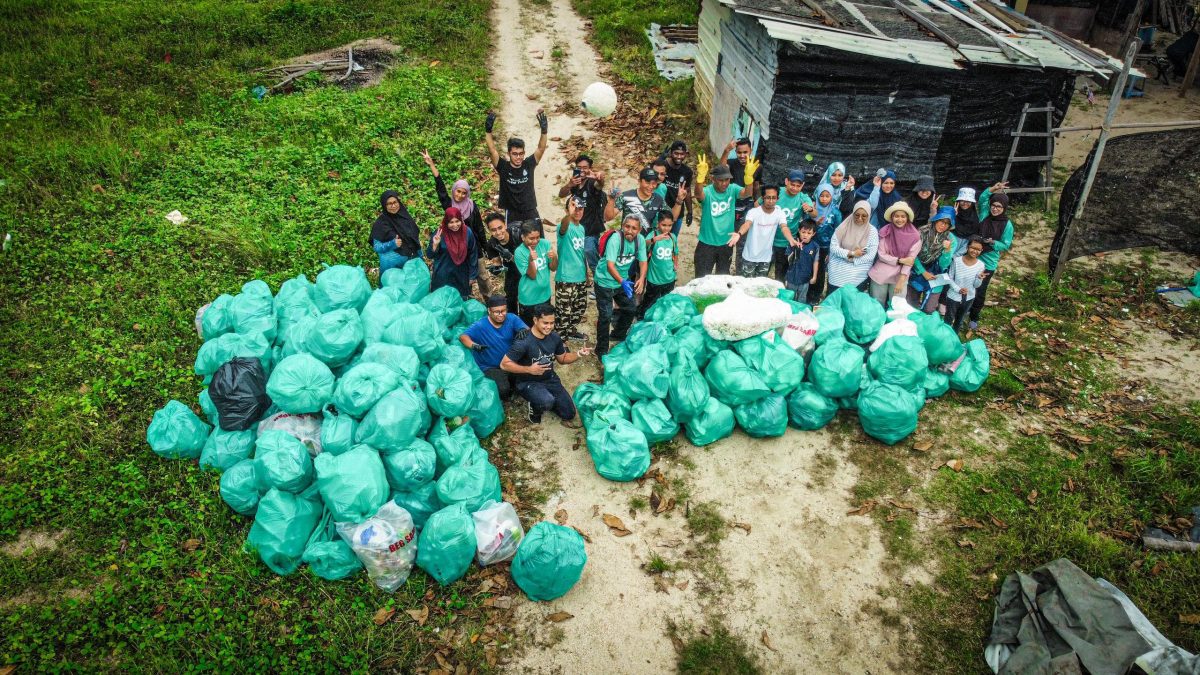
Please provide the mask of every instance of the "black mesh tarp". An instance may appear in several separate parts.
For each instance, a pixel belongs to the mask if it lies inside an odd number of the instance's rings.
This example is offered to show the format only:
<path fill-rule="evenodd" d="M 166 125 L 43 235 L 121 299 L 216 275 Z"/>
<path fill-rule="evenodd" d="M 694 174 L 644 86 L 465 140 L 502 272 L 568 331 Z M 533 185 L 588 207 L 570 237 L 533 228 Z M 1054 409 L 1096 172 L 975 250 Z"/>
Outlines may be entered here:
<path fill-rule="evenodd" d="M 1094 156 L 1095 147 L 1082 166 L 1073 173 L 1065 185 L 1060 200 L 1058 228 L 1050 251 L 1049 270 L 1056 269 L 1068 231 L 1075 230 L 1067 260 L 1104 251 L 1150 246 L 1165 250 L 1200 255 L 1200 210 L 1197 206 L 1197 196 L 1200 185 L 1200 129 L 1184 129 L 1121 136 L 1109 139 L 1081 219 L 1073 220 L 1085 177 Z"/>

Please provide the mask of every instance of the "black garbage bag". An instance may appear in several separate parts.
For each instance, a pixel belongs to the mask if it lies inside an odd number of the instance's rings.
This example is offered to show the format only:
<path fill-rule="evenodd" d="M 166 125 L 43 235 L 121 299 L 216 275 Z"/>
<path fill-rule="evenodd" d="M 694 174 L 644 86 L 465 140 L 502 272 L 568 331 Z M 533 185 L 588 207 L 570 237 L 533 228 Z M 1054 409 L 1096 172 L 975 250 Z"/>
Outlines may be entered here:
<path fill-rule="evenodd" d="M 224 431 L 242 431 L 250 428 L 260 420 L 271 405 L 271 398 L 266 394 L 267 375 L 259 359 L 235 358 L 220 366 L 214 375 L 208 389 L 209 395 L 218 412 L 219 427 Z"/>

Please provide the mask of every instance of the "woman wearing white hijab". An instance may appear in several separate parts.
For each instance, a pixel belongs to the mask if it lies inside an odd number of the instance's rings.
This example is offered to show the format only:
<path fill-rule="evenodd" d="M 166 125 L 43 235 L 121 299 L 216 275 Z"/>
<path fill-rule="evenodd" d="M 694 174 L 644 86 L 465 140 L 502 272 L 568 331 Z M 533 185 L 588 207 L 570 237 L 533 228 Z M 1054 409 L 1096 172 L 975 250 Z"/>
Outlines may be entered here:
<path fill-rule="evenodd" d="M 845 165 L 840 162 L 832 162 L 826 169 L 818 185 L 823 184 L 827 184 L 836 189 L 833 192 L 833 203 L 836 208 L 841 208 L 843 195 L 847 193 L 853 194 L 855 187 L 855 179 L 851 176 L 847 176 Z"/>
<path fill-rule="evenodd" d="M 835 231 L 831 239 L 830 250 L 828 261 L 828 294 L 832 294 L 837 288 L 845 286 L 859 287 L 866 282 L 868 273 L 876 259 L 879 243 L 878 231 L 870 224 L 871 205 L 864 199 L 855 204 L 851 213 Z"/>

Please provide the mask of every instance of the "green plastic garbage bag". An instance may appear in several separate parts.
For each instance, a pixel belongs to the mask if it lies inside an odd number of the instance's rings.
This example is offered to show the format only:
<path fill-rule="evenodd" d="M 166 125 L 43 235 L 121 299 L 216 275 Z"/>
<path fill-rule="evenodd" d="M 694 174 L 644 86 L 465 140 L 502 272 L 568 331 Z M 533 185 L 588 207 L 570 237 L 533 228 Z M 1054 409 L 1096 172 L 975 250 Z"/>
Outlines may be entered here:
<path fill-rule="evenodd" d="M 303 353 L 285 357 L 271 373 L 267 385 L 267 393 L 280 410 L 294 414 L 318 412 L 331 400 L 335 383 L 334 375 L 327 365 L 309 354 Z"/>
<path fill-rule="evenodd" d="M 466 573 L 475 554 L 476 544 L 473 519 L 464 504 L 460 503 L 445 507 L 430 516 L 422 529 L 418 548 L 417 565 L 427 572 L 441 585 L 448 585 L 459 579 Z"/>
<path fill-rule="evenodd" d="M 470 378 L 475 388 L 486 379 L 472 355 L 471 351 L 466 348 L 455 338 L 445 348 L 440 359 L 431 366 L 446 365 L 465 372 Z"/>
<path fill-rule="evenodd" d="M 522 539 L 510 569 L 514 581 L 529 598 L 536 601 L 550 601 L 565 595 L 579 580 L 587 561 L 583 537 L 574 529 L 544 521 L 534 525 Z"/>
<path fill-rule="evenodd" d="M 364 567 L 348 544 L 338 535 L 330 512 L 326 508 L 321 519 L 310 537 L 301 560 L 309 566 L 309 570 L 317 577 L 332 581 L 340 580 L 354 574 Z"/>
<path fill-rule="evenodd" d="M 696 365 L 690 354 L 682 351 L 670 372 L 666 404 L 675 421 L 686 423 L 702 412 L 710 397 L 710 391 L 707 381 Z"/>
<path fill-rule="evenodd" d="M 936 398 L 942 396 L 949 390 L 950 384 L 950 376 L 935 367 L 930 367 L 926 372 L 923 387 L 925 389 L 927 398 Z"/>
<path fill-rule="evenodd" d="M 504 421 L 504 408 L 495 383 L 491 379 L 485 378 L 475 385 L 475 396 L 471 407 L 467 414 L 469 418 L 469 422 L 477 437 L 481 439 L 490 436 Z"/>
<path fill-rule="evenodd" d="M 239 462 L 248 458 L 253 454 L 255 441 L 255 432 L 250 429 L 239 431 L 227 431 L 217 428 L 209 435 L 201 453 L 199 465 L 202 470 L 214 470 L 218 472 L 223 472 Z"/>
<path fill-rule="evenodd" d="M 323 313 L 341 309 L 351 309 L 357 312 L 362 310 L 371 294 L 371 287 L 362 268 L 343 265 L 335 265 L 327 268 L 317 275 L 312 294 L 312 298 L 317 308 Z"/>
<path fill-rule="evenodd" d="M 762 377 L 763 381 L 773 392 L 786 395 L 803 382 L 805 369 L 804 358 L 795 350 L 779 339 L 775 343 L 758 336 L 734 343 L 734 348 L 747 364 Z"/>
<path fill-rule="evenodd" d="M 317 456 L 313 462 L 317 478 L 316 484 L 322 499 L 336 521 L 358 523 L 369 517 L 389 498 L 389 487 L 379 453 L 364 445 L 357 445 L 350 450 L 339 455 L 324 453 Z"/>
<path fill-rule="evenodd" d="M 261 433 L 256 440 L 255 462 L 257 463 L 257 474 L 261 483 L 265 487 L 296 493 L 300 492 L 311 484 L 314 472 L 311 456 L 303 443 L 283 430 L 273 429 Z"/>
<path fill-rule="evenodd" d="M 615 384 L 619 376 L 619 372 L 623 363 L 629 358 L 630 352 L 626 344 L 622 342 L 611 348 L 609 352 L 601 357 L 604 372 L 606 381 Z"/>
<path fill-rule="evenodd" d="M 811 306 L 802 302 L 796 301 L 794 291 L 785 288 L 778 291 L 777 298 L 788 304 L 792 311 L 792 315 L 812 310 Z"/>
<path fill-rule="evenodd" d="M 976 338 L 965 344 L 965 353 L 962 360 L 950 376 L 949 385 L 952 390 L 964 392 L 976 392 L 986 380 L 990 372 L 990 354 L 982 339 Z"/>
<path fill-rule="evenodd" d="M 431 515 L 444 507 L 437 496 L 437 481 L 431 481 L 414 490 L 393 492 L 392 498 L 395 503 L 405 509 L 411 514 L 414 524 L 417 528 L 423 528 Z"/>
<path fill-rule="evenodd" d="M 653 444 L 668 441 L 675 437 L 679 430 L 679 426 L 663 401 L 656 399 L 648 399 L 634 402 L 631 409 L 631 420 L 633 425 L 644 434 L 649 444 Z"/>
<path fill-rule="evenodd" d="M 277 342 L 282 341 L 281 355 L 285 357 L 300 353 L 308 353 L 308 343 L 316 326 L 320 314 L 313 315 L 301 315 L 294 321 L 288 324 L 280 334 Z"/>
<path fill-rule="evenodd" d="M 348 364 L 363 339 L 363 327 L 358 313 L 351 309 L 340 309 L 323 314 L 318 318 L 306 342 L 306 351 L 332 368 Z"/>
<path fill-rule="evenodd" d="M 365 443 L 380 451 L 399 451 L 409 446 L 413 440 L 422 435 L 427 427 L 428 413 L 423 396 L 407 386 L 399 386 L 377 402 L 363 419 L 358 428 L 355 439 L 356 443 Z"/>
<path fill-rule="evenodd" d="M 360 315 L 363 331 L 363 340 L 366 346 L 380 342 L 387 326 L 393 320 L 395 303 L 390 294 L 379 288 L 371 294 Z"/>
<path fill-rule="evenodd" d="M 636 323 L 631 327 L 624 343 L 632 355 L 645 347 L 652 344 L 660 344 L 669 355 L 674 345 L 671 333 L 665 326 L 648 320 L 644 320 Z"/>
<path fill-rule="evenodd" d="M 463 301 L 457 289 L 452 286 L 443 286 L 420 299 L 419 304 L 429 311 L 438 315 L 443 326 L 453 326 L 458 323 L 462 315 Z"/>
<path fill-rule="evenodd" d="M 422 439 L 417 439 L 407 448 L 401 451 L 382 454 L 382 459 L 387 480 L 392 489 L 400 492 L 416 490 L 433 480 L 436 473 L 437 459 L 434 447 Z"/>
<path fill-rule="evenodd" d="M 269 343 L 276 337 L 277 321 L 272 294 L 266 283 L 260 280 L 254 280 L 243 285 L 242 290 L 229 304 L 229 313 L 235 332 L 243 334 L 263 333 Z"/>
<path fill-rule="evenodd" d="M 867 294 L 849 286 L 840 288 L 828 297 L 823 304 L 828 305 L 841 311 L 845 318 L 844 334 L 847 340 L 862 345 L 871 343 L 886 322 L 886 314 L 881 304 Z"/>
<path fill-rule="evenodd" d="M 576 389 L 573 398 L 578 413 L 585 426 L 590 425 L 593 418 L 602 411 L 607 419 L 615 419 L 620 418 L 629 419 L 631 408 L 630 402 L 615 384 L 606 383 L 602 385 L 591 382 L 581 383 Z"/>
<path fill-rule="evenodd" d="M 867 434 L 889 445 L 893 445 L 912 433 L 917 428 L 919 407 L 912 395 L 897 385 L 877 382 L 872 382 L 858 395 L 858 412 L 860 423 Z"/>
<path fill-rule="evenodd" d="M 786 431 L 788 420 L 788 410 L 786 398 L 782 394 L 774 393 L 755 401 L 734 408 L 735 419 L 737 423 L 749 436 L 757 438 L 782 436 Z"/>
<path fill-rule="evenodd" d="M 953 328 L 943 320 L 939 314 L 911 313 L 908 318 L 917 324 L 919 338 L 923 344 L 929 363 L 934 366 L 953 362 L 963 354 L 963 347 L 961 342 Z"/>
<path fill-rule="evenodd" d="M 813 338 L 815 345 L 819 346 L 831 341 L 844 340 L 845 317 L 839 309 L 822 305 L 815 309 L 813 313 L 818 321 L 818 329 Z"/>
<path fill-rule="evenodd" d="M 900 335 L 891 338 L 886 341 L 868 357 L 867 363 L 871 376 L 879 382 L 898 385 L 907 391 L 911 391 L 923 385 L 929 362 L 921 339 L 914 336 Z"/>
<path fill-rule="evenodd" d="M 419 303 L 430 291 L 431 277 L 429 269 L 422 260 L 415 260 L 415 264 L 406 264 L 401 268 L 388 269 L 381 277 L 381 285 L 386 288 L 394 288 L 397 295 L 397 301 L 412 303 Z"/>
<path fill-rule="evenodd" d="M 385 366 L 394 373 L 402 380 L 416 380 L 420 366 L 420 361 L 412 347 L 382 343 L 375 343 L 367 346 L 364 350 L 358 363 L 377 363 Z"/>
<path fill-rule="evenodd" d="M 425 391 L 429 408 L 433 414 L 445 417 L 457 417 L 467 414 L 474 400 L 474 386 L 471 376 L 467 371 L 445 364 L 437 364 L 432 367 L 426 380 Z"/>
<path fill-rule="evenodd" d="M 310 536 L 319 523 L 322 513 L 321 501 L 272 488 L 261 499 L 245 545 L 249 552 L 257 552 L 264 563 L 275 573 L 285 576 L 295 571 L 299 566 Z"/>
<path fill-rule="evenodd" d="M 713 356 L 725 349 L 725 342 L 710 337 L 702 326 L 688 324 L 675 333 L 675 341 L 679 347 L 674 359 L 678 360 L 680 354 L 687 353 L 692 357 L 697 367 L 702 369 L 706 366 Z"/>
<path fill-rule="evenodd" d="M 614 419 L 605 424 L 595 424 L 587 429 L 586 442 L 597 473 L 610 480 L 621 482 L 632 481 L 644 475 L 649 466 L 651 459 L 646 435 L 626 419 Z"/>
<path fill-rule="evenodd" d="M 787 397 L 789 421 L 795 427 L 802 430 L 816 430 L 824 427 L 835 417 L 839 404 L 818 392 L 812 383 L 805 382 Z"/>
<path fill-rule="evenodd" d="M 241 515 L 252 516 L 256 511 L 263 491 L 257 473 L 257 463 L 253 460 L 247 459 L 239 462 L 228 468 L 222 473 L 219 483 L 219 490 L 223 501 L 233 510 Z"/>
<path fill-rule="evenodd" d="M 486 452 L 481 446 L 470 425 L 460 425 L 451 432 L 447 429 L 445 420 L 439 419 L 432 424 L 427 440 L 433 446 L 437 459 L 436 464 L 437 468 L 436 475 L 440 476 L 451 466 L 487 458 Z"/>
<path fill-rule="evenodd" d="M 462 302 L 462 317 L 460 318 L 459 325 L 466 326 L 470 326 L 487 315 L 487 308 L 483 303 L 473 298 L 470 298 Z"/>
<path fill-rule="evenodd" d="M 662 325 L 668 330 L 674 332 L 687 325 L 691 318 L 697 315 L 695 305 L 690 299 L 680 295 L 669 294 L 660 298 L 646 311 L 645 319 Z"/>
<path fill-rule="evenodd" d="M 156 454 L 166 459 L 195 459 L 200 456 L 212 427 L 202 421 L 188 406 L 177 400 L 170 400 L 164 407 L 156 411 L 147 429 L 147 441 Z"/>
<path fill-rule="evenodd" d="M 205 418 L 210 425 L 215 427 L 218 423 L 219 419 L 219 413 L 208 392 L 207 386 L 198 394 L 198 403 Z"/>
<path fill-rule="evenodd" d="M 198 351 L 194 366 L 195 373 L 204 377 L 206 384 L 220 367 L 233 358 L 258 358 L 266 371 L 270 371 L 272 360 L 272 351 L 271 344 L 262 333 L 249 334 L 225 333 L 205 342 Z"/>
<path fill-rule="evenodd" d="M 664 346 L 657 344 L 650 344 L 633 353 L 622 363 L 618 376 L 619 383 L 624 394 L 632 400 L 651 399 L 661 399 L 666 397 L 669 381 L 668 369 L 670 364 Z"/>
<path fill-rule="evenodd" d="M 419 305 L 408 303 L 398 303 L 394 309 L 394 319 L 384 331 L 383 340 L 388 343 L 408 346 L 412 348 L 422 363 L 432 363 L 440 357 L 445 345 L 442 336 L 446 328 L 439 317 Z"/>
<path fill-rule="evenodd" d="M 829 398 L 835 399 L 849 396 L 859 389 L 865 353 L 861 347 L 841 340 L 826 343 L 816 348 L 812 354 L 807 373 L 808 380 L 813 383 L 818 392 Z"/>
<path fill-rule="evenodd" d="M 460 464 L 449 467 L 437 481 L 438 498 L 444 504 L 464 504 L 471 513 L 479 510 L 489 501 L 502 501 L 500 478 L 497 468 L 488 461 L 467 464 Z"/>
<path fill-rule="evenodd" d="M 685 433 L 692 444 L 698 446 L 704 446 L 725 438 L 732 434 L 734 428 L 735 420 L 733 409 L 714 397 L 710 397 L 701 413 L 695 416 L 689 421 L 683 424 Z"/>
<path fill-rule="evenodd" d="M 294 278 L 284 282 L 275 298 L 274 304 L 277 321 L 276 343 L 282 341 L 286 342 L 286 337 L 292 326 L 303 319 L 319 316 L 320 313 L 312 299 L 312 291 L 313 285 L 302 274 Z"/>
<path fill-rule="evenodd" d="M 353 448 L 358 422 L 348 414 L 341 413 L 335 405 L 328 405 L 323 410 L 323 420 L 320 433 L 322 452 L 334 455 L 339 455 Z"/>
<path fill-rule="evenodd" d="M 331 400 L 340 412 L 355 418 L 362 418 L 385 396 L 400 386 L 401 378 L 392 370 L 380 363 L 368 362 L 360 362 L 346 371 L 338 381 Z"/>
<path fill-rule="evenodd" d="M 858 400 L 860 392 L 869 384 L 873 381 L 865 364 L 860 367 L 859 387 L 852 393 L 846 396 L 835 399 L 841 409 L 854 410 L 858 410 Z"/>
<path fill-rule="evenodd" d="M 727 406 L 740 406 L 766 396 L 772 392 L 760 374 L 749 366 L 739 355 L 732 351 L 722 351 L 714 356 L 705 369 L 705 376 L 710 388 L 711 394 Z"/>
<path fill-rule="evenodd" d="M 229 311 L 230 304 L 233 300 L 233 296 L 229 294 L 221 294 L 211 302 L 201 317 L 201 335 L 205 341 L 209 341 L 223 334 L 233 332 L 233 321 Z"/>

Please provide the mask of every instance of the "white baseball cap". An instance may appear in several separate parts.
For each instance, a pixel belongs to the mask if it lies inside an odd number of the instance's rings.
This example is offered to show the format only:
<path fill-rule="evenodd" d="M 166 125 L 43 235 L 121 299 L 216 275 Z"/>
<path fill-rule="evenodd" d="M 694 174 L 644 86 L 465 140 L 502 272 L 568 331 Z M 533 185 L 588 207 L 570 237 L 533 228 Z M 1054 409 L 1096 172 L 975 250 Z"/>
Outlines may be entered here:
<path fill-rule="evenodd" d="M 976 203 L 976 190 L 968 187 L 963 187 L 959 189 L 956 199 L 956 201 L 965 201 L 973 203 Z"/>

